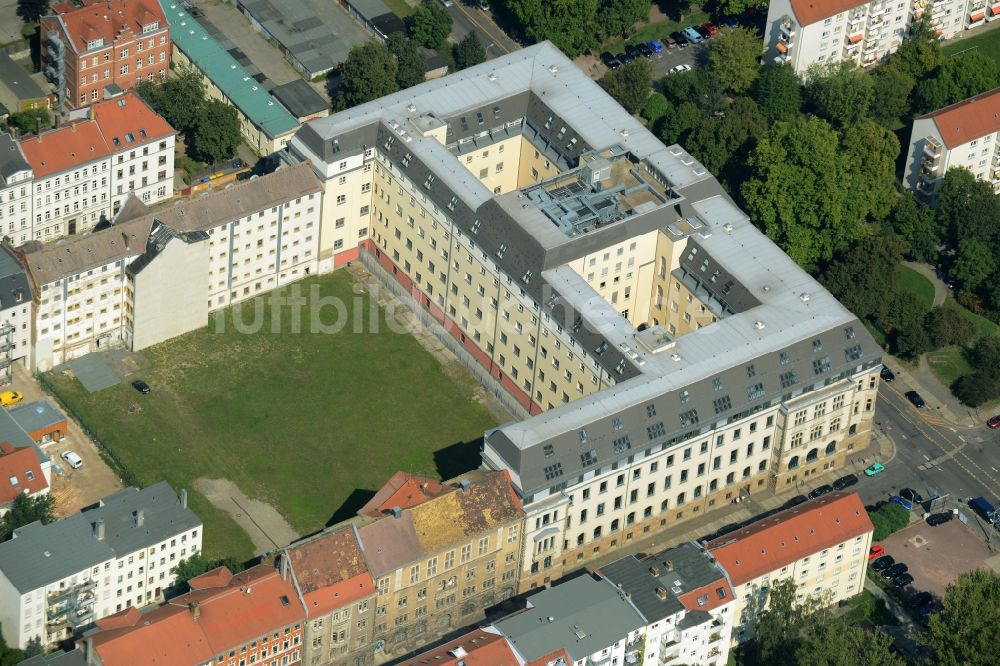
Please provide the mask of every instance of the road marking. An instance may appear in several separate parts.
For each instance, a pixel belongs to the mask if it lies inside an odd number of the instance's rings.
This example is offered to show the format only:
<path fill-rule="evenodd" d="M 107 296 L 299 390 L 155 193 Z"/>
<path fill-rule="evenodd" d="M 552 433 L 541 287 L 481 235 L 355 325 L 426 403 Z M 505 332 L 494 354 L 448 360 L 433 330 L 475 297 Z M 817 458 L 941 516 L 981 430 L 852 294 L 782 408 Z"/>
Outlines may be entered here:
<path fill-rule="evenodd" d="M 958 438 L 960 440 L 963 442 L 966 442 L 965 438 L 963 436 L 959 435 Z"/>
<path fill-rule="evenodd" d="M 492 39 L 495 46 L 504 53 L 510 53 L 511 51 L 501 44 L 498 36 L 479 21 L 460 4 L 453 5 L 470 20 L 469 21 L 482 30 L 484 34 Z M 499 27 L 495 29 L 499 32 Z"/>
<path fill-rule="evenodd" d="M 925 454 L 922 454 L 926 461 L 927 459 L 928 463 L 931 459 L 930 457 Z"/>

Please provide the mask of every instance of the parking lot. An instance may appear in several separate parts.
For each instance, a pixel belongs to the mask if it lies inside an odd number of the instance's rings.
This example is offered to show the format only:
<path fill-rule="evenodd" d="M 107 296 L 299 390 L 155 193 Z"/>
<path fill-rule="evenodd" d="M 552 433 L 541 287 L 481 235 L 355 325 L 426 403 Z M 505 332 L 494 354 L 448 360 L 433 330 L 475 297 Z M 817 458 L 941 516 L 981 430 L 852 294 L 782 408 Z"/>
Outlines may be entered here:
<path fill-rule="evenodd" d="M 908 572 L 915 579 L 906 593 L 925 591 L 940 599 L 948 586 L 963 572 L 981 568 L 990 568 L 987 562 L 995 554 L 985 546 L 981 536 L 957 519 L 933 528 L 922 521 L 916 522 L 903 530 L 892 535 L 882 542 L 887 555 L 891 555 L 897 563 L 902 562 L 909 566 Z"/>

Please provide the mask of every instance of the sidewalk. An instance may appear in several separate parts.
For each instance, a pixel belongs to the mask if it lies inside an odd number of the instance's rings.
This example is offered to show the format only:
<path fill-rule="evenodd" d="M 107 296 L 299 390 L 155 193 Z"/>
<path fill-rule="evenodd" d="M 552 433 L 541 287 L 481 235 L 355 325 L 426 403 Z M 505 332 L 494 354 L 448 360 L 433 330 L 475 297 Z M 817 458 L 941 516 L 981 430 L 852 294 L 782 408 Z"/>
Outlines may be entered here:
<path fill-rule="evenodd" d="M 977 428 L 983 425 L 983 420 L 976 411 L 964 405 L 951 393 L 950 389 L 941 383 L 930 368 L 925 355 L 921 356 L 916 366 L 886 353 L 885 357 L 896 377 L 892 384 L 883 383 L 884 388 L 902 395 L 909 390 L 917 390 L 927 403 L 927 410 L 930 414 L 930 418 L 925 418 L 928 422 L 941 421 L 936 425 L 947 425 L 963 428 Z"/>

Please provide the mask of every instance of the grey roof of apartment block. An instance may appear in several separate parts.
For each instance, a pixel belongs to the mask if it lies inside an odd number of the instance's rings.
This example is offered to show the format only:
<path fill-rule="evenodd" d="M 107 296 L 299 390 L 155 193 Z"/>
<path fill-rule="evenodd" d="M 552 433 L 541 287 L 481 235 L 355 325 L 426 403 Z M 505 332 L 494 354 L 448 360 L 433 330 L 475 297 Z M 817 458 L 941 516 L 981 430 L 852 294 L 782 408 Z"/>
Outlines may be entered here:
<path fill-rule="evenodd" d="M 20 662 L 18 666 L 87 666 L 87 661 L 83 649 L 75 649 L 68 651 L 62 651 L 45 654 L 36 655 L 24 661 Z"/>
<path fill-rule="evenodd" d="M 0 544 L 0 571 L 22 594 L 80 572 L 108 559 L 130 553 L 178 534 L 201 526 L 202 522 L 190 509 L 182 506 L 178 496 L 166 481 L 143 489 L 127 488 L 103 498 L 98 505 L 46 525 L 36 522 L 14 530 L 14 538 Z M 94 524 L 99 518 L 104 521 L 105 535 L 103 541 L 96 538 Z M 136 513 L 143 510 L 142 526 L 137 525 Z"/>
<path fill-rule="evenodd" d="M 8 133 L 0 133 L 0 176 L 3 184 L 8 184 L 7 182 L 10 177 L 19 172 L 32 169 L 30 165 L 27 161 L 17 141 Z"/>
<path fill-rule="evenodd" d="M 7 246 L 3 244 L 0 248 L 0 310 L 4 310 L 22 303 L 24 307 L 28 307 L 32 300 L 32 292 L 30 282 L 24 268 L 13 253 Z"/>
<path fill-rule="evenodd" d="M 58 423 L 66 421 L 66 417 L 48 397 L 36 401 L 19 405 L 9 409 L 8 413 L 18 426 L 28 433 L 32 431 L 50 427 Z"/>

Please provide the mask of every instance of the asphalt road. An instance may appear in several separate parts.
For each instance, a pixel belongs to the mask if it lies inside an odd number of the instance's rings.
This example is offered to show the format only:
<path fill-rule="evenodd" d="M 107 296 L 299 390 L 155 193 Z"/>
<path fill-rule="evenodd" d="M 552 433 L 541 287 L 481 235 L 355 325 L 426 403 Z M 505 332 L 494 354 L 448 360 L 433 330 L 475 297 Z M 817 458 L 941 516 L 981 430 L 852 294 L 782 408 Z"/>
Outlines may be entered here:
<path fill-rule="evenodd" d="M 492 59 L 520 48 L 518 44 L 504 33 L 494 22 L 490 13 L 481 9 L 474 3 L 464 3 L 460 0 L 456 0 L 447 11 L 451 14 L 453 21 L 453 27 L 452 34 L 457 41 L 462 39 L 470 32 L 475 32 L 486 50 L 487 59 Z"/>

